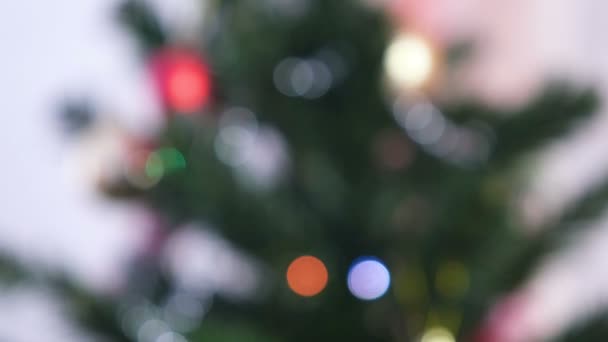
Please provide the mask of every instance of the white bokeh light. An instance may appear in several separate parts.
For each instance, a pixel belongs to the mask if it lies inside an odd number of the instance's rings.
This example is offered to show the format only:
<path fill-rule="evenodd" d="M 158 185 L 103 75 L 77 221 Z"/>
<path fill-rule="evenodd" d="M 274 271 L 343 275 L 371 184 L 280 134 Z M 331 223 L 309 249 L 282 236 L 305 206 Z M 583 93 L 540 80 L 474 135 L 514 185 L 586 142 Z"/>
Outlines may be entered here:
<path fill-rule="evenodd" d="M 186 338 L 179 334 L 174 332 L 166 332 L 158 337 L 155 342 L 187 342 Z"/>
<path fill-rule="evenodd" d="M 259 125 L 254 113 L 245 108 L 235 107 L 224 112 L 219 124 L 220 130 L 215 139 L 214 144 L 215 153 L 219 160 L 232 167 L 238 181 L 244 185 L 254 190 L 269 190 L 281 181 L 289 165 L 289 155 L 286 141 L 279 131 L 267 125 Z"/>
<path fill-rule="evenodd" d="M 404 34 L 396 37 L 390 44 L 385 55 L 385 70 L 389 78 L 396 86 L 408 88 L 420 88 L 430 77 L 433 70 L 433 56 L 431 48 L 427 42 L 421 37 L 410 34 Z"/>
<path fill-rule="evenodd" d="M 290 57 L 281 61 L 276 67 L 273 74 L 274 86 L 283 94 L 290 97 L 302 97 L 308 99 L 314 99 L 325 95 L 332 86 L 334 82 L 334 76 L 330 67 L 321 59 L 314 58 L 306 59 Z"/>
<path fill-rule="evenodd" d="M 206 226 L 195 224 L 191 224 L 183 227 L 172 235 L 168 241 L 163 256 L 163 263 L 176 284 L 181 289 L 188 291 L 189 295 L 195 295 L 201 298 L 208 298 L 217 294 L 235 300 L 243 300 L 260 297 L 261 267 L 250 257 L 242 253 L 232 246 L 229 242 Z"/>
<path fill-rule="evenodd" d="M 374 300 L 384 295 L 390 286 L 390 274 L 387 268 L 379 259 L 371 257 L 359 258 L 354 262 L 349 271 L 347 281 L 350 292 L 356 297 L 363 300 Z"/>

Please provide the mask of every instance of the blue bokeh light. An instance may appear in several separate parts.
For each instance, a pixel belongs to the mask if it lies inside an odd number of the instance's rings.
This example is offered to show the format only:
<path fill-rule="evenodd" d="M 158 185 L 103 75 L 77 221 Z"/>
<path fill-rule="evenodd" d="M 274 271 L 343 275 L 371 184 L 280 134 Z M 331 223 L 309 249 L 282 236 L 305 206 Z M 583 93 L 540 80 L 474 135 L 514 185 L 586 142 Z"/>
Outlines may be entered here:
<path fill-rule="evenodd" d="M 363 300 L 373 300 L 382 297 L 386 292 L 390 286 L 391 279 L 389 270 L 388 269 L 381 260 L 375 257 L 362 257 L 355 260 L 349 270 L 347 280 L 348 287 L 351 293 L 356 297 Z"/>

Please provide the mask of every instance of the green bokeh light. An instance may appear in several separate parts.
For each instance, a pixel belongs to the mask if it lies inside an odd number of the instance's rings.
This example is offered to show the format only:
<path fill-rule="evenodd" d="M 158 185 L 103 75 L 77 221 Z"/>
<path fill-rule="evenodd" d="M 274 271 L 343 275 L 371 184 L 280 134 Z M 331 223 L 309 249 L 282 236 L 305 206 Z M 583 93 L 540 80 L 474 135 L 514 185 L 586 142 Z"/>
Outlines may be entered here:
<path fill-rule="evenodd" d="M 163 160 L 158 152 L 152 152 L 148 157 L 145 167 L 145 173 L 147 177 L 151 179 L 158 180 L 163 177 L 165 172 L 165 168 Z"/>
<path fill-rule="evenodd" d="M 170 172 L 186 168 L 186 162 L 185 158 L 181 152 L 174 148 L 162 148 L 151 153 L 148 157 L 145 168 L 145 173 L 148 178 L 155 180 L 160 180 L 165 175 Z"/>
<path fill-rule="evenodd" d="M 164 148 L 154 152 L 159 155 L 163 165 L 166 171 L 170 171 L 182 169 L 186 168 L 186 160 L 183 154 L 178 150 L 174 148 Z"/>

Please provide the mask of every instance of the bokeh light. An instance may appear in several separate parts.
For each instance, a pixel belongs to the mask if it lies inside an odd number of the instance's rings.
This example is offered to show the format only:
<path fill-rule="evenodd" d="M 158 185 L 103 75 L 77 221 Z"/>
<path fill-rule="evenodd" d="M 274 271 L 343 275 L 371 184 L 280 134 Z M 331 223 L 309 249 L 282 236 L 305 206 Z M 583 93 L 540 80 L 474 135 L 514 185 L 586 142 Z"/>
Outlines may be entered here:
<path fill-rule="evenodd" d="M 126 181 L 132 186 L 139 189 L 148 189 L 156 185 L 163 177 L 165 170 L 160 156 L 154 153 L 154 148 L 151 144 L 139 142 L 135 142 L 130 144 L 126 152 L 126 157 L 122 164 L 123 168 L 122 173 Z"/>
<path fill-rule="evenodd" d="M 164 320 L 173 330 L 181 332 L 188 332 L 194 330 L 200 323 L 204 315 L 209 308 L 211 303 L 208 301 L 203 301 L 187 291 L 178 291 L 167 298 L 167 299 L 162 309 L 162 316 Z"/>
<path fill-rule="evenodd" d="M 174 148 L 163 148 L 153 152 L 159 155 L 164 167 L 165 171 L 172 171 L 186 168 L 186 160 L 183 154 L 178 150 Z"/>
<path fill-rule="evenodd" d="M 158 181 L 163 177 L 165 170 L 164 164 L 161 156 L 157 153 L 154 152 L 149 154 L 145 166 L 145 172 L 147 176 L 151 179 Z"/>
<path fill-rule="evenodd" d="M 194 66 L 183 65 L 179 65 L 171 74 L 168 80 L 168 90 L 169 100 L 177 110 L 188 112 L 198 109 L 204 101 L 207 96 L 208 90 L 208 86 L 207 81 Z"/>
<path fill-rule="evenodd" d="M 133 157 L 135 165 L 132 165 L 126 169 L 125 175 L 128 182 L 135 187 L 144 189 L 149 188 L 157 184 L 166 174 L 186 167 L 186 162 L 185 158 L 181 152 L 174 148 L 163 148 L 153 151 L 140 151 Z M 144 164 L 140 166 L 136 165 L 142 162 L 135 159 L 145 160 Z"/>
<path fill-rule="evenodd" d="M 273 76 L 275 87 L 282 93 L 287 96 L 294 97 L 303 97 L 309 99 L 314 99 L 322 96 L 331 88 L 333 81 L 333 77 L 331 69 L 323 60 L 317 59 L 303 59 L 290 57 L 283 60 L 275 68 Z"/>
<path fill-rule="evenodd" d="M 328 279 L 328 272 L 323 262 L 317 258 L 312 256 L 302 256 L 295 259 L 288 267 L 286 277 L 290 289 L 300 296 L 309 297 L 319 294 L 326 286 Z"/>
<path fill-rule="evenodd" d="M 351 293 L 356 297 L 363 300 L 373 300 L 379 298 L 385 294 L 389 287 L 391 280 L 390 273 L 386 266 L 378 259 L 374 257 L 364 257 L 356 260 L 350 268 L 347 279 L 348 287 Z"/>
<path fill-rule="evenodd" d="M 394 274 L 392 278 L 393 288 L 393 292 L 398 301 L 406 305 L 420 305 L 428 300 L 429 295 L 425 275 L 420 266 L 413 263 L 409 264 L 400 266 L 400 268 L 393 272 Z"/>
<path fill-rule="evenodd" d="M 286 141 L 277 129 L 267 125 L 260 125 L 252 111 L 243 107 L 232 107 L 225 110 L 222 114 L 219 121 L 219 131 L 214 140 L 214 150 L 218 159 L 232 168 L 238 181 L 243 185 L 253 190 L 267 190 L 272 188 L 280 182 L 289 162 L 289 156 Z"/>
<path fill-rule="evenodd" d="M 169 326 L 164 322 L 160 320 L 156 319 L 150 319 L 141 325 L 138 331 L 137 335 L 138 341 L 147 342 L 154 342 L 162 335 L 170 331 Z"/>
<path fill-rule="evenodd" d="M 118 314 L 121 327 L 124 333 L 135 340 L 138 335 L 140 327 L 149 320 L 156 317 L 157 310 L 154 305 L 146 300 L 141 299 L 134 301 L 130 300 L 126 300 L 123 307 Z"/>
<path fill-rule="evenodd" d="M 395 119 L 411 139 L 418 144 L 427 152 L 448 162 L 461 166 L 477 165 L 484 162 L 487 158 L 490 151 L 489 137 L 493 135 L 492 131 L 484 125 L 477 122 L 470 122 L 466 124 L 458 124 L 450 120 L 433 104 L 423 99 L 410 99 L 400 98 L 395 101 L 393 108 L 393 115 Z"/>
<path fill-rule="evenodd" d="M 173 332 L 166 332 L 158 337 L 155 341 L 156 342 L 187 342 L 187 339 L 181 335 L 177 333 Z"/>
<path fill-rule="evenodd" d="M 234 107 L 228 109 L 223 112 L 219 122 L 219 131 L 214 143 L 214 148 L 217 156 L 221 161 L 230 166 L 239 167 L 247 161 L 248 157 L 248 151 L 255 142 L 258 131 L 258 122 L 253 112 L 247 108 L 241 107 Z"/>
<path fill-rule="evenodd" d="M 179 227 L 179 230 L 171 235 L 164 248 L 162 262 L 172 280 L 180 291 L 184 291 L 188 297 L 194 296 L 200 300 L 204 310 L 203 315 L 209 308 L 212 303 L 206 299 L 217 295 L 232 300 L 247 300 L 255 298 L 261 298 L 261 281 L 260 268 L 251 257 L 242 253 L 215 231 L 212 227 L 201 224 L 191 224 Z M 194 320 L 200 313 L 201 306 L 193 306 L 188 308 L 182 308 L 182 315 L 187 312 Z"/>
<path fill-rule="evenodd" d="M 422 37 L 411 34 L 403 34 L 398 36 L 392 41 L 387 49 L 385 56 L 385 70 L 388 77 L 396 86 L 413 89 L 422 87 L 430 77 L 433 70 L 433 55 L 431 47 Z"/>
<path fill-rule="evenodd" d="M 420 342 L 455 342 L 456 340 L 453 334 L 448 330 L 444 328 L 440 327 L 434 327 L 425 331 L 420 340 Z"/>
<path fill-rule="evenodd" d="M 430 103 L 422 102 L 411 107 L 404 117 L 403 124 L 410 137 L 421 145 L 431 145 L 437 143 L 444 134 L 446 127 L 446 121 L 438 109 Z"/>
<path fill-rule="evenodd" d="M 152 70 L 156 78 L 157 85 L 159 89 L 164 102 L 168 107 L 181 113 L 192 113 L 202 108 L 209 102 L 211 93 L 211 82 L 209 70 L 200 57 L 193 53 L 185 51 L 175 50 L 171 50 L 162 52 L 153 59 L 152 64 Z"/>
<path fill-rule="evenodd" d="M 462 263 L 455 261 L 449 261 L 442 264 L 437 271 L 436 280 L 436 287 L 439 293 L 444 296 L 449 298 L 452 297 L 461 297 L 468 289 L 470 280 L 468 271 Z"/>
<path fill-rule="evenodd" d="M 405 137 L 402 132 L 398 131 L 387 130 L 381 133 L 375 138 L 373 147 L 372 148 L 373 157 L 380 168 L 389 171 L 394 171 L 401 170 L 408 166 L 413 161 L 414 155 L 414 151 L 409 142 Z"/>

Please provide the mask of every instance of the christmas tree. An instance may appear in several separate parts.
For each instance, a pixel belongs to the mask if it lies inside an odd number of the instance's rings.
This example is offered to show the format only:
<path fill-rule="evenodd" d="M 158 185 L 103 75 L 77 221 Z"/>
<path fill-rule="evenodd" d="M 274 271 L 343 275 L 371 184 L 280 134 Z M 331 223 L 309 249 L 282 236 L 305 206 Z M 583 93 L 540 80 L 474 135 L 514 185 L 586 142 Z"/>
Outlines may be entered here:
<path fill-rule="evenodd" d="M 142 60 L 153 81 L 166 114 L 166 126 L 150 141 L 135 143 L 120 177 L 104 183 L 102 189 L 112 196 L 135 198 L 157 215 L 158 232 L 147 253 L 134 263 L 129 285 L 114 298 L 99 298 L 78 290 L 65 281 L 54 281 L 74 304 L 75 315 L 100 336 L 117 341 L 506 341 L 499 322 L 487 320 L 496 307 L 517 307 L 518 297 L 512 296 L 545 254 L 556 249 L 578 220 L 599 214 L 606 197 L 606 187 L 589 194 L 534 235 L 525 230 L 526 222 L 518 218 L 514 202 L 523 183 L 521 173 L 528 156 L 552 140 L 561 137 L 592 112 L 597 102 L 593 94 L 556 83 L 526 107 L 511 112 L 468 101 L 441 98 L 431 65 L 438 53 L 413 34 L 395 32 L 383 12 L 357 1 L 217 1 L 210 5 L 207 18 L 192 40 L 176 38 L 167 33 L 154 11 L 142 2 L 129 0 L 120 8 L 120 17 L 140 43 Z M 233 249 L 247 262 L 243 265 L 217 247 L 204 254 L 214 273 L 232 269 L 230 280 L 199 284 L 175 280 L 160 257 L 173 235 L 191 226 L 203 229 L 205 239 Z M 607 336 L 600 331 L 586 329 L 593 336 Z"/>

